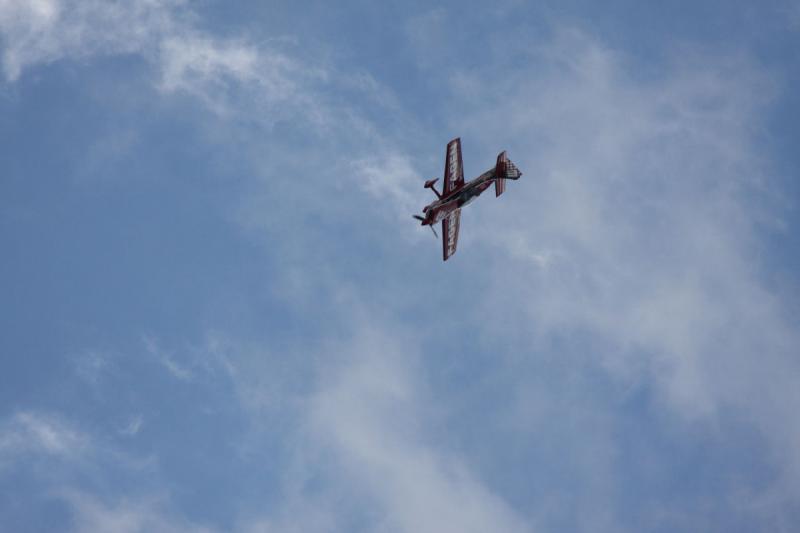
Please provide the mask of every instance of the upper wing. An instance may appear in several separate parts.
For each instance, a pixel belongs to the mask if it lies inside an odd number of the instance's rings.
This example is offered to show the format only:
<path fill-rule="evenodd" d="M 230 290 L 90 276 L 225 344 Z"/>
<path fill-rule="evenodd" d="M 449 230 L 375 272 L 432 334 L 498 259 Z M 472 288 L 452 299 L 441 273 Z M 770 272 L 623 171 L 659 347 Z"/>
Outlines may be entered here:
<path fill-rule="evenodd" d="M 445 261 L 456 252 L 458 238 L 460 225 L 460 216 L 461 210 L 459 209 L 451 212 L 447 217 L 442 220 L 442 232 L 443 254 L 443 260 Z"/>
<path fill-rule="evenodd" d="M 449 142 L 447 146 L 444 175 L 444 188 L 443 195 L 446 196 L 451 192 L 458 189 L 464 185 L 464 179 L 462 163 L 462 158 L 460 138 L 456 138 Z"/>

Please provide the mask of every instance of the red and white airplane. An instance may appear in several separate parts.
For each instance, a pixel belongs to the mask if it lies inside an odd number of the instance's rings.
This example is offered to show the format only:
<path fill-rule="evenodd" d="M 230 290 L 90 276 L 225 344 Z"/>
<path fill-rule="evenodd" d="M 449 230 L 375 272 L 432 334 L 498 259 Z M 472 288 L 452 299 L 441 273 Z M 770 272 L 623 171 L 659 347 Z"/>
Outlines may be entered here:
<path fill-rule="evenodd" d="M 444 175 L 444 191 L 440 194 L 434 186 L 438 178 L 426 181 L 423 187 L 432 189 L 438 199 L 422 209 L 424 216 L 413 215 L 423 225 L 429 225 L 434 232 L 433 225 L 441 221 L 443 237 L 443 257 L 445 261 L 455 253 L 459 232 L 461 208 L 471 202 L 494 183 L 497 197 L 505 191 L 505 179 L 517 180 L 522 174 L 506 155 L 505 150 L 498 155 L 495 167 L 466 183 L 464 180 L 460 137 L 449 142 L 447 146 Z"/>

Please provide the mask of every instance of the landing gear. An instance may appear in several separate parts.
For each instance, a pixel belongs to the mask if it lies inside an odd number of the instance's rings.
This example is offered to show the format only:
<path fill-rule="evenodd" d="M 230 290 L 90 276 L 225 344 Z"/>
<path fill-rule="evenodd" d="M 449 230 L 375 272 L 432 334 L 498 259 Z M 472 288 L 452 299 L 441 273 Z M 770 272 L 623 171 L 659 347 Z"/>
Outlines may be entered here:
<path fill-rule="evenodd" d="M 424 188 L 430 188 L 436 195 L 440 200 L 442 196 L 435 188 L 434 185 L 438 180 L 438 178 L 434 178 L 436 179 L 427 180 L 424 185 Z"/>

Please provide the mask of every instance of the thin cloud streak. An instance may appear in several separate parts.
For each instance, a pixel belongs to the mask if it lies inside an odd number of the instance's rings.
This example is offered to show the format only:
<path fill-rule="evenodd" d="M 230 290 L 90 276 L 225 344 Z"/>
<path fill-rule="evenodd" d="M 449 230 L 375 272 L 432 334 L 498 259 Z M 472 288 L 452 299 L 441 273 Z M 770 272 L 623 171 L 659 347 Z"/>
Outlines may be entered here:
<path fill-rule="evenodd" d="M 75 457 L 89 449 L 91 445 L 90 439 L 58 418 L 49 416 L 34 412 L 23 411 L 15 414 L 0 428 L 0 461 L 13 461 L 16 457 L 39 453 L 49 456 L 68 458 Z"/>

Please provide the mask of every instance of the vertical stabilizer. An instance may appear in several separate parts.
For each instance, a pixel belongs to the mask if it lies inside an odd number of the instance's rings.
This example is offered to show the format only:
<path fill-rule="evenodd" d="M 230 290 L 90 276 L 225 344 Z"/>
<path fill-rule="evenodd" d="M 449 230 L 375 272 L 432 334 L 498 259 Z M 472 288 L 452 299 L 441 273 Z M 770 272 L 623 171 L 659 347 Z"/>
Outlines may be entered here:
<path fill-rule="evenodd" d="M 495 185 L 496 197 L 498 197 L 505 191 L 505 179 L 507 162 L 508 160 L 505 150 L 498 155 L 495 170 Z"/>
<path fill-rule="evenodd" d="M 505 183 L 507 179 L 517 180 L 522 174 L 514 164 L 507 156 L 507 155 L 505 150 L 498 155 L 495 170 L 495 184 L 496 196 L 500 196 L 505 191 Z"/>

